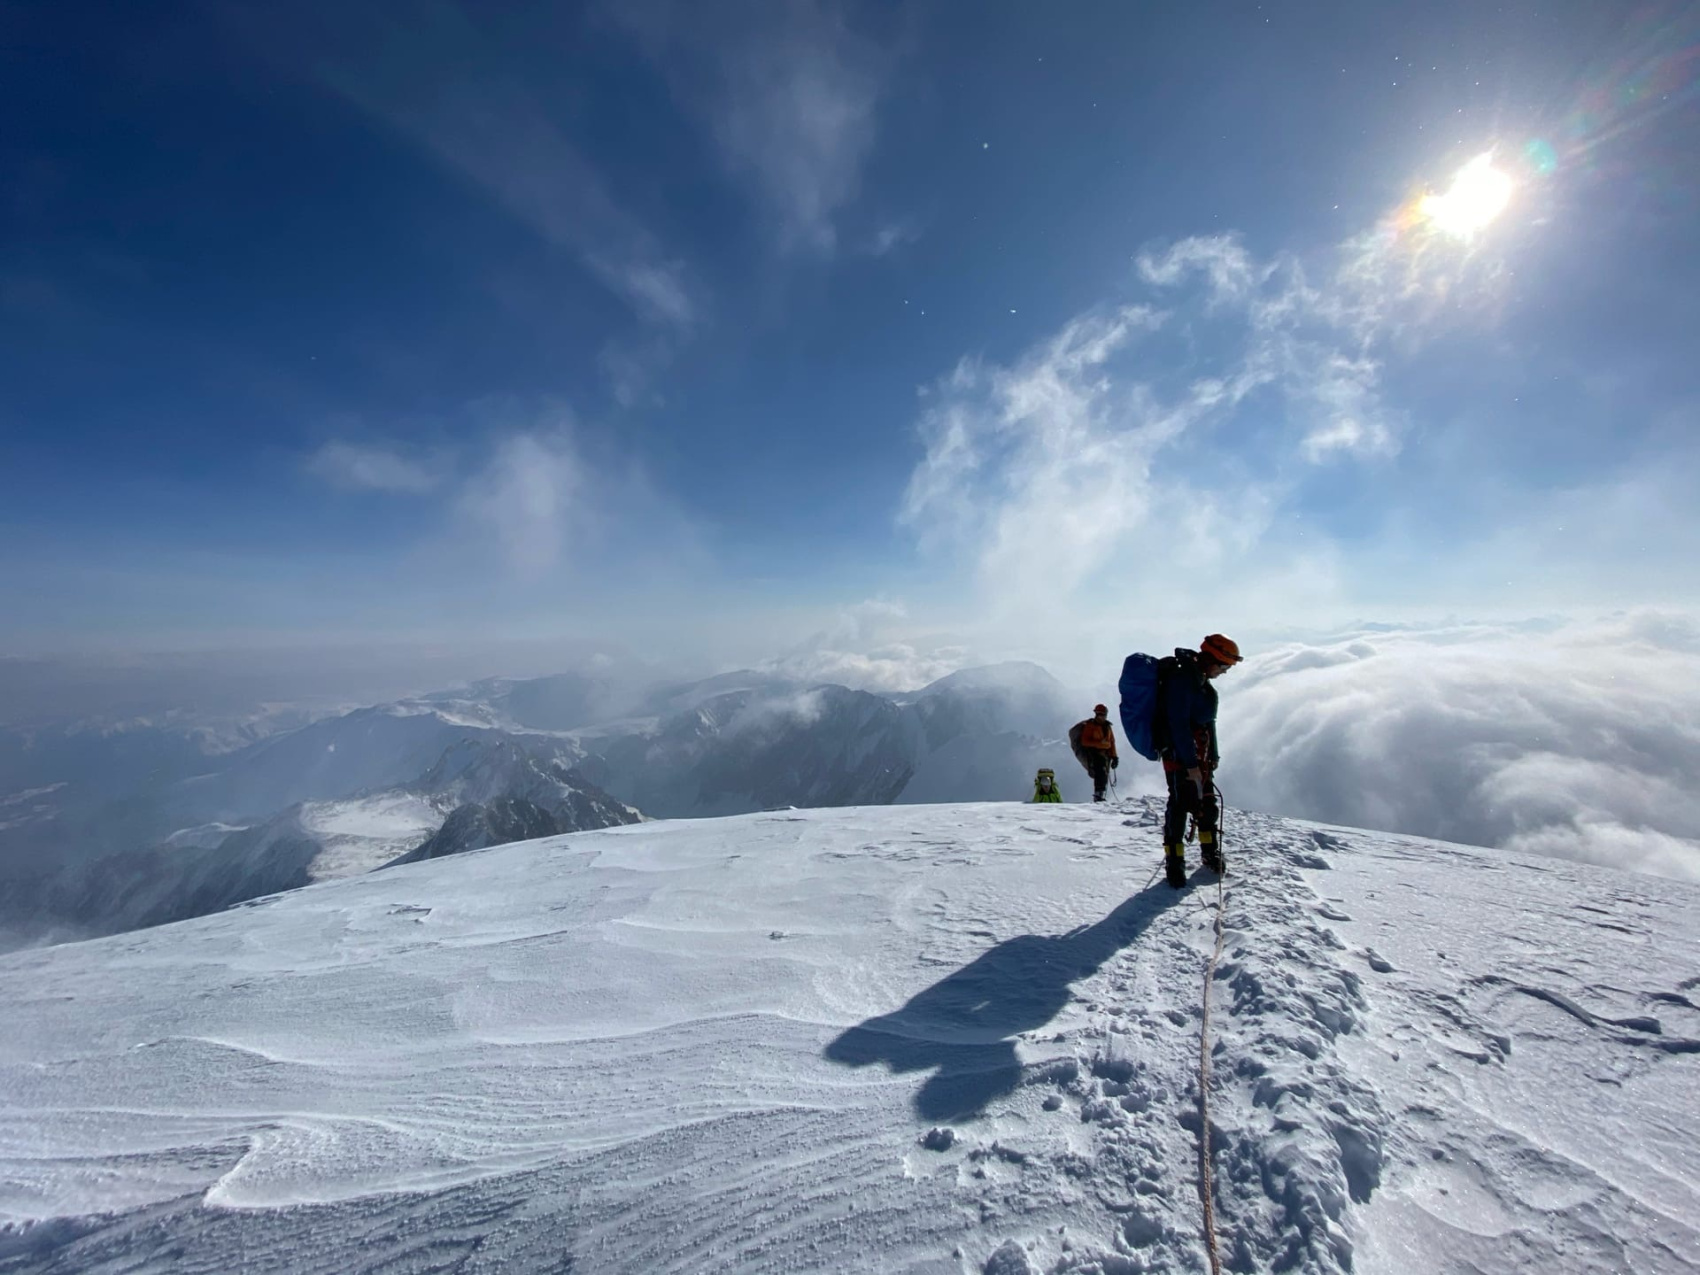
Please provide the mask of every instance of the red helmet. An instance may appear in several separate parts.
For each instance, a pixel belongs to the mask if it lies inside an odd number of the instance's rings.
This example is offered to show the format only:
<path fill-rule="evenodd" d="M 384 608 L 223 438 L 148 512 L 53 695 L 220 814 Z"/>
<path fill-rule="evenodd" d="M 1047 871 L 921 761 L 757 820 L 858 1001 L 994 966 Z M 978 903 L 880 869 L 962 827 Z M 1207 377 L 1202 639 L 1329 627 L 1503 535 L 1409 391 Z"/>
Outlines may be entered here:
<path fill-rule="evenodd" d="M 1242 659 L 1238 646 L 1229 638 L 1220 634 L 1211 634 L 1204 639 L 1200 646 L 1200 653 L 1218 663 L 1229 666 L 1239 663 Z"/>
<path fill-rule="evenodd" d="M 1095 705 L 1093 710 L 1095 715 L 1102 714 L 1107 715 L 1108 711 L 1107 706 L 1101 703 Z"/>

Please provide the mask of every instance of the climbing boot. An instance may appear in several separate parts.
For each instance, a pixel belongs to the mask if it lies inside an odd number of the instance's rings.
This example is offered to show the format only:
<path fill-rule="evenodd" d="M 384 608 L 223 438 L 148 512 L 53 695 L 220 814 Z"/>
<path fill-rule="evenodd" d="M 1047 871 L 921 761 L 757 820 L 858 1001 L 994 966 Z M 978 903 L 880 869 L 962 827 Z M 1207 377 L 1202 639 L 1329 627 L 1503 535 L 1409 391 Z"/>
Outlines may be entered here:
<path fill-rule="evenodd" d="M 1225 875 L 1225 864 L 1220 847 L 1213 837 L 1206 834 L 1200 841 L 1201 858 L 1204 865 L 1219 875 Z"/>
<path fill-rule="evenodd" d="M 1165 845 L 1165 867 L 1167 884 L 1175 889 L 1183 888 L 1187 882 L 1187 877 L 1183 845 L 1178 844 Z"/>

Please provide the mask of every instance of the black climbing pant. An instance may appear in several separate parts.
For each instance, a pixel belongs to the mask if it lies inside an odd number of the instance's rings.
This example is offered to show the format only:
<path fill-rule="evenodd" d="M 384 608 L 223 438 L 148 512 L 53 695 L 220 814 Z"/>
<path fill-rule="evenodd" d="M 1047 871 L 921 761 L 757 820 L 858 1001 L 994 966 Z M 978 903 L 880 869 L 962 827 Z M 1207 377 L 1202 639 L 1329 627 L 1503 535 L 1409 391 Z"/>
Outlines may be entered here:
<path fill-rule="evenodd" d="M 1088 748 L 1084 750 L 1086 765 L 1094 785 L 1094 799 L 1103 799 L 1110 776 L 1109 754 L 1103 750 Z"/>
<path fill-rule="evenodd" d="M 1216 806 L 1212 777 L 1206 772 L 1204 776 L 1204 793 L 1200 794 L 1198 787 L 1183 769 L 1165 768 L 1169 794 L 1165 815 L 1163 840 L 1166 846 L 1182 844 L 1185 837 L 1188 815 L 1195 816 L 1200 829 L 1210 829 L 1214 840 L 1214 832 L 1219 822 L 1219 813 Z"/>

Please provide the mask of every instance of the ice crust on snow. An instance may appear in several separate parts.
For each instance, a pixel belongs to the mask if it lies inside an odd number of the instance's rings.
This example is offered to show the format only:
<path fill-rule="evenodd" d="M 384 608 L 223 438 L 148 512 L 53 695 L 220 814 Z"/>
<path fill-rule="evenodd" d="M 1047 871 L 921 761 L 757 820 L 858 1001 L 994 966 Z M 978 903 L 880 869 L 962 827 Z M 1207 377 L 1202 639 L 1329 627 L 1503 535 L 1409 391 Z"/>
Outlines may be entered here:
<path fill-rule="evenodd" d="M 796 811 L 623 827 L 501 847 L 313 886 L 172 926 L 0 957 L 0 1272 L 141 1271 L 1143 1272 L 1208 1270 L 1200 1233 L 1198 1035 L 1205 960 L 1214 942 L 1215 877 L 1202 870 L 1177 894 L 1159 880 L 1156 805 L 1139 800 L 1098 806 L 961 805 Z M 1677 1272 L 1700 1265 L 1700 955 L 1693 942 L 1700 888 L 1577 865 L 1232 812 L 1222 951 L 1212 994 L 1211 1150 L 1223 1263 L 1231 1271 Z"/>

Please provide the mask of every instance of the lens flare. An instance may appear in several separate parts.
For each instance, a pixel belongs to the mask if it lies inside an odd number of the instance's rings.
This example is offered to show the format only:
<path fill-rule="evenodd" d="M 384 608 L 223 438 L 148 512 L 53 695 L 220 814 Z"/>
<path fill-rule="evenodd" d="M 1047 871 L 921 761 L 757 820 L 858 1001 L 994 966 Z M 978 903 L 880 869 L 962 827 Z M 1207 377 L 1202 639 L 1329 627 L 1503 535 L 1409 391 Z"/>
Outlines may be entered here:
<path fill-rule="evenodd" d="M 1648 4 L 1628 19 L 1619 38 L 1602 48 L 1592 66 L 1583 74 L 1563 115 L 1546 121 L 1545 130 L 1557 160 L 1556 169 L 1566 177 L 1572 190 L 1588 188 L 1617 202 L 1638 198 L 1654 210 L 1692 216 L 1700 209 L 1700 182 L 1694 177 L 1692 117 L 1700 99 L 1700 5 L 1690 4 Z"/>
<path fill-rule="evenodd" d="M 1554 174 L 1559 166 L 1559 158 L 1557 152 L 1551 143 L 1541 138 L 1533 138 L 1524 146 L 1524 156 L 1527 162 L 1540 177 L 1548 177 Z"/>
<path fill-rule="evenodd" d="M 1418 202 L 1418 212 L 1438 229 L 1462 239 L 1472 238 L 1503 212 L 1511 198 L 1513 186 L 1510 176 L 1492 166 L 1492 153 L 1484 153 L 1469 162 L 1457 173 L 1449 190 L 1442 194 L 1428 194 Z"/>

